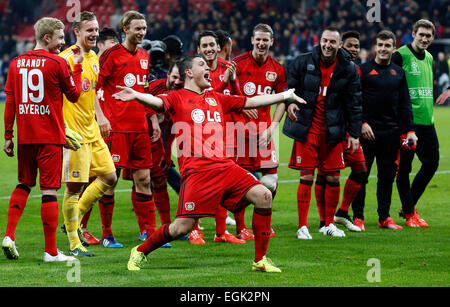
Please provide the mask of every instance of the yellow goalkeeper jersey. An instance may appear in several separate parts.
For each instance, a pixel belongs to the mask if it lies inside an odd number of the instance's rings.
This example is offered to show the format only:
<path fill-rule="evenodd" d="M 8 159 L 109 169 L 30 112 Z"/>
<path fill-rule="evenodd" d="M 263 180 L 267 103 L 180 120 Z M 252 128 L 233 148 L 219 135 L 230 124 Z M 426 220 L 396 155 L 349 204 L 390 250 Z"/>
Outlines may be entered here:
<path fill-rule="evenodd" d="M 64 119 L 68 126 L 80 134 L 83 138 L 82 143 L 88 143 L 96 141 L 101 138 L 100 130 L 95 117 L 95 105 L 96 85 L 98 80 L 99 70 L 99 61 L 95 52 L 91 50 L 90 52 L 85 52 L 82 64 L 82 90 L 78 101 L 75 103 L 70 102 L 64 95 L 63 100 L 63 109 Z M 72 49 L 76 45 L 73 45 L 59 54 L 62 57 L 67 61 L 72 71 L 74 68 L 74 55 Z"/>

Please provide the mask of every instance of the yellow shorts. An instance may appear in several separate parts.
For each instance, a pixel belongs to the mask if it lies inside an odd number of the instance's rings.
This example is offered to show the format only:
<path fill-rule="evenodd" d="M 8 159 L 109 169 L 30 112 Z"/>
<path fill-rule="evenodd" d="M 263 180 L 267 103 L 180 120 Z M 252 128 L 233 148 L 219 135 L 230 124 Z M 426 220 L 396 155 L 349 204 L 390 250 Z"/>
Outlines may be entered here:
<path fill-rule="evenodd" d="M 88 183 L 90 177 L 106 175 L 116 171 L 111 155 L 107 146 L 102 138 L 94 142 L 81 144 L 81 148 L 75 151 L 64 148 L 63 153 L 62 183 L 75 182 Z"/>

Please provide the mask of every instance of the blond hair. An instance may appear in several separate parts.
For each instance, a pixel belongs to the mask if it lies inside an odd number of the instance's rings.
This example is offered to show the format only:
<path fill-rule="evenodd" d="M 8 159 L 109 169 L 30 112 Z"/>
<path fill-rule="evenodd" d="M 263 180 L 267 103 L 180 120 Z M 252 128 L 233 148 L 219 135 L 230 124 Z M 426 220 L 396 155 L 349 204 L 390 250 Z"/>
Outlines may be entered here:
<path fill-rule="evenodd" d="M 37 41 L 42 41 L 45 35 L 47 35 L 47 34 L 52 37 L 54 33 L 54 31 L 64 29 L 65 27 L 63 23 L 63 22 L 56 18 L 50 17 L 43 17 L 36 22 L 34 26 L 35 32 L 35 37 Z"/>
<path fill-rule="evenodd" d="M 253 28 L 253 36 L 254 36 L 256 32 L 262 32 L 269 33 L 271 38 L 273 38 L 273 32 L 272 28 L 269 25 L 262 23 L 258 24 Z"/>
<path fill-rule="evenodd" d="M 121 29 L 123 29 L 123 27 L 129 28 L 131 21 L 136 19 L 140 20 L 141 19 L 146 20 L 145 16 L 142 14 L 136 11 L 127 11 L 123 16 L 121 20 L 120 25 Z"/>
<path fill-rule="evenodd" d="M 96 17 L 94 13 L 92 12 L 86 11 L 82 11 L 84 12 L 80 12 L 75 18 L 72 24 L 72 29 L 81 29 L 81 25 L 83 21 L 89 21 L 96 20 Z"/>

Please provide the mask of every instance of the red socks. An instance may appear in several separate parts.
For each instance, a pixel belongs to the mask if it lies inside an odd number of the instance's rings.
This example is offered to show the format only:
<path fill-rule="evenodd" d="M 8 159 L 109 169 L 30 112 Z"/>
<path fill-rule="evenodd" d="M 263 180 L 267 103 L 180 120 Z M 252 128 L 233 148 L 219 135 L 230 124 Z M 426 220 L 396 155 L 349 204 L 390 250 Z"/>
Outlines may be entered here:
<path fill-rule="evenodd" d="M 137 220 L 141 234 L 146 230 L 148 236 L 152 234 L 156 229 L 156 225 L 155 204 L 153 199 L 153 195 L 136 192 L 134 188 L 132 191 L 132 202 L 135 214 L 136 214 Z"/>
<path fill-rule="evenodd" d="M 304 180 L 300 179 L 300 182 L 298 187 L 297 196 L 297 206 L 298 210 L 299 224 L 298 228 L 301 228 L 303 226 L 307 226 L 307 219 L 310 203 L 311 195 L 311 191 L 313 182 L 308 180 Z"/>
<path fill-rule="evenodd" d="M 236 224 L 236 233 L 239 234 L 243 229 L 247 228 L 247 227 L 245 223 L 245 217 L 246 205 L 243 209 L 238 212 L 234 213 L 234 216 Z M 239 201 L 242 202 L 246 202 L 248 205 L 248 202 L 244 200 Z"/>
<path fill-rule="evenodd" d="M 19 219 L 20 219 L 26 205 L 29 194 L 31 190 L 26 186 L 22 184 L 18 184 L 12 194 L 10 199 L 9 206 L 7 224 L 5 236 L 9 236 L 14 242 L 15 239 L 15 232 Z"/>
<path fill-rule="evenodd" d="M 105 194 L 100 198 L 99 203 L 99 208 L 102 225 L 103 234 L 103 238 L 109 235 L 113 235 L 111 230 L 112 218 L 114 207 L 115 202 L 114 199 L 114 195 L 107 195 Z"/>
<path fill-rule="evenodd" d="M 169 195 L 167 190 L 167 186 L 163 188 L 153 188 L 154 202 L 159 214 L 161 225 L 168 224 L 166 223 L 171 223 L 170 210 L 170 202 Z"/>
<path fill-rule="evenodd" d="M 220 205 L 219 206 L 218 204 L 215 218 L 216 228 L 216 235 L 220 235 L 218 236 L 225 234 L 226 230 L 226 223 L 227 213 L 227 209 L 226 209 Z"/>
<path fill-rule="evenodd" d="M 57 229 L 58 221 L 59 208 L 56 196 L 50 195 L 42 195 L 41 216 L 45 239 L 45 252 L 53 256 L 57 256 L 56 237 L 56 233 Z"/>
<path fill-rule="evenodd" d="M 324 175 L 322 175 L 318 174 L 316 179 L 315 186 L 315 192 L 316 202 L 318 210 L 320 221 L 320 222 L 324 222 L 325 220 L 325 195 L 326 179 Z"/>
<path fill-rule="evenodd" d="M 334 216 L 336 212 L 336 209 L 338 205 L 340 196 L 340 187 L 339 182 L 334 183 L 330 182 L 326 182 L 325 193 L 325 226 L 327 226 L 332 223 L 334 223 Z"/>
<path fill-rule="evenodd" d="M 83 217 L 80 225 L 82 229 L 88 228 L 87 227 L 88 221 L 90 217 L 91 211 L 92 213 L 92 208 L 90 209 L 85 213 Z"/>
<path fill-rule="evenodd" d="M 350 178 L 348 178 L 345 185 L 344 189 L 342 202 L 339 208 L 340 209 L 344 211 L 348 212 L 351 204 L 354 200 L 358 194 L 361 187 L 361 183 L 355 181 Z"/>
<path fill-rule="evenodd" d="M 170 236 L 169 229 L 169 225 L 171 224 L 164 224 L 159 228 L 150 236 L 148 238 L 144 243 L 138 246 L 137 251 L 142 252 L 146 255 L 165 244 L 173 240 L 174 239 Z"/>
<path fill-rule="evenodd" d="M 269 243 L 271 232 L 271 222 L 272 208 L 265 209 L 261 208 L 254 208 L 252 220 L 252 228 L 254 233 L 255 239 L 255 260 L 254 258 L 255 263 L 259 261 L 266 255 Z"/>

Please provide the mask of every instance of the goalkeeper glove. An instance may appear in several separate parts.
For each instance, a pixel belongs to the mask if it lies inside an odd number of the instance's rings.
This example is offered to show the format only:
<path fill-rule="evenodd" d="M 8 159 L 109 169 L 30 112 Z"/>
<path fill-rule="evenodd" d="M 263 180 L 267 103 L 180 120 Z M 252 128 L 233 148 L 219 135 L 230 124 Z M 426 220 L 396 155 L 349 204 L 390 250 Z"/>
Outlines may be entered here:
<path fill-rule="evenodd" d="M 68 148 L 76 151 L 77 150 L 81 147 L 80 141 L 82 141 L 82 137 L 75 131 L 69 128 L 67 124 L 68 123 L 65 123 L 66 143 L 66 148 Z"/>

